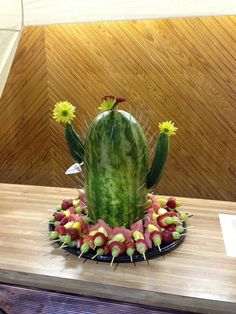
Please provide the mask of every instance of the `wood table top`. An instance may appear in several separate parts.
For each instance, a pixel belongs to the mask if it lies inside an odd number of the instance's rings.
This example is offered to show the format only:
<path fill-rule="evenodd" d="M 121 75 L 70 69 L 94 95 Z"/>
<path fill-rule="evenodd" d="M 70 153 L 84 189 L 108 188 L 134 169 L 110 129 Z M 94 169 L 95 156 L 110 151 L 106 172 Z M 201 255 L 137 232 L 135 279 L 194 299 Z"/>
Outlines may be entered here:
<path fill-rule="evenodd" d="M 40 223 L 48 218 L 50 214 L 49 210 L 61 202 L 63 198 L 74 198 L 78 195 L 76 189 L 5 184 L 0 184 L 0 217 L 1 221 L 0 234 L 0 282 L 66 292 L 93 297 L 98 297 L 147 305 L 206 313 L 236 313 L 236 258 L 226 256 L 226 254 L 218 216 L 219 213 L 236 215 L 236 203 L 230 202 L 184 198 L 177 198 L 182 204 L 181 211 L 194 214 L 187 225 L 191 227 L 183 243 L 175 250 L 162 257 L 150 260 L 150 267 L 144 262 L 134 264 L 119 264 L 115 270 L 106 263 L 98 263 L 88 260 L 84 264 L 84 260 L 71 255 L 67 256 L 65 252 L 56 248 L 46 241 L 47 224 Z"/>

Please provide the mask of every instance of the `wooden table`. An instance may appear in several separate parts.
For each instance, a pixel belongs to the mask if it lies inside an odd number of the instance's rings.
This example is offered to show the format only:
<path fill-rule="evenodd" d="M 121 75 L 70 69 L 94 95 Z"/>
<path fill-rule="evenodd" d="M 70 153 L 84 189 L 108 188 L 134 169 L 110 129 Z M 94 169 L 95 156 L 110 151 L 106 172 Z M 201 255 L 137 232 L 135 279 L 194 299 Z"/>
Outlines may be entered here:
<path fill-rule="evenodd" d="M 79 294 L 85 296 L 106 298 L 113 300 L 132 302 L 138 304 L 208 313 L 236 313 L 236 258 L 226 256 L 223 240 L 217 213 L 236 214 L 236 204 L 232 202 L 227 202 L 195 199 L 179 198 L 183 206 L 182 210 L 194 214 L 188 225 L 193 226 L 185 240 L 177 249 L 162 257 L 150 261 L 150 267 L 145 262 L 137 263 L 135 268 L 132 264 L 119 264 L 115 271 L 108 264 L 89 261 L 85 263 L 83 259 L 78 260 L 75 256 L 67 256 L 63 250 L 56 249 L 45 241 L 46 239 L 47 224 L 39 223 L 48 218 L 50 209 L 64 198 L 69 197 L 76 197 L 76 190 L 63 188 L 0 184 L 0 217 L 1 221 L 0 234 L 0 282 Z"/>

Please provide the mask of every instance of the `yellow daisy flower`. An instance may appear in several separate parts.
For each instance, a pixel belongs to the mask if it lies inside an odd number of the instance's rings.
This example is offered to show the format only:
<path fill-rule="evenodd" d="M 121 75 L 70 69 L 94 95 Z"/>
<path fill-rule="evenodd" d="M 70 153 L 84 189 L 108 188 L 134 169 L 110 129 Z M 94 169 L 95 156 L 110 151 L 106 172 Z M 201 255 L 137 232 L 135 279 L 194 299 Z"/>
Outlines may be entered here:
<path fill-rule="evenodd" d="M 107 111 L 112 110 L 117 101 L 116 98 L 108 98 L 104 99 L 98 108 L 101 111 L 99 112 L 103 112 Z"/>
<path fill-rule="evenodd" d="M 160 132 L 160 133 L 164 133 L 169 136 L 175 135 L 176 131 L 178 128 L 175 127 L 173 122 L 171 121 L 167 121 L 165 122 L 159 123 L 158 128 L 159 126 Z"/>
<path fill-rule="evenodd" d="M 72 104 L 67 101 L 63 101 L 56 103 L 53 112 L 53 118 L 58 122 L 67 123 L 71 123 L 71 122 L 75 116 L 74 114 L 75 110 L 75 108 Z"/>

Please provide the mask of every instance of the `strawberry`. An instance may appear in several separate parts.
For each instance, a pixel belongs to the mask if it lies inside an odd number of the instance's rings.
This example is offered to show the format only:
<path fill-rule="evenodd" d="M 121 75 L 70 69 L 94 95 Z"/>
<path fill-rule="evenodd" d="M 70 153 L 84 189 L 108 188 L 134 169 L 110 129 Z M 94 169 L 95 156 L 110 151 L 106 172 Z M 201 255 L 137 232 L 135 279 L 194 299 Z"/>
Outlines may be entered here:
<path fill-rule="evenodd" d="M 60 225 L 56 227 L 55 230 L 56 231 L 58 232 L 60 236 L 66 235 L 66 228 L 64 226 Z"/>
<path fill-rule="evenodd" d="M 65 225 L 68 221 L 68 218 L 67 217 L 63 217 L 63 219 L 61 221 L 61 225 Z"/>
<path fill-rule="evenodd" d="M 180 217 L 180 214 L 176 211 L 170 211 L 172 212 L 168 212 L 168 216 L 171 217 Z"/>
<path fill-rule="evenodd" d="M 106 243 L 104 247 L 104 255 L 106 255 L 110 254 L 110 244 Z"/>
<path fill-rule="evenodd" d="M 171 232 L 174 232 L 176 229 L 176 225 L 175 224 L 171 224 L 167 226 L 166 229 L 167 230 Z"/>
<path fill-rule="evenodd" d="M 68 228 L 67 230 L 67 234 L 70 235 L 72 240 L 77 240 L 80 236 L 78 230 L 74 228 Z"/>

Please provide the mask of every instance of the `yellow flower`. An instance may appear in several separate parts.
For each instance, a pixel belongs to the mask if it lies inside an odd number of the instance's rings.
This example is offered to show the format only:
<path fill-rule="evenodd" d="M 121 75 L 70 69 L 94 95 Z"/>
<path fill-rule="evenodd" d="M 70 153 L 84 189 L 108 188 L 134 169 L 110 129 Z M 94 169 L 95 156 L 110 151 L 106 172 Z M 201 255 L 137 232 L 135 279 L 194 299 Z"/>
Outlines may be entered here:
<path fill-rule="evenodd" d="M 53 112 L 53 118 L 58 122 L 67 123 L 71 123 L 71 122 L 75 116 L 74 114 L 75 110 L 75 108 L 72 104 L 67 101 L 63 101 L 56 103 Z"/>
<path fill-rule="evenodd" d="M 112 110 L 117 101 L 116 98 L 110 98 L 106 97 L 108 98 L 104 99 L 103 100 L 99 107 L 97 108 L 102 112 L 103 112 L 107 111 Z"/>
<path fill-rule="evenodd" d="M 177 128 L 175 127 L 173 122 L 171 121 L 167 121 L 165 122 L 159 123 L 158 128 L 159 126 L 160 132 L 160 133 L 164 133 L 169 136 L 175 135 Z"/>

